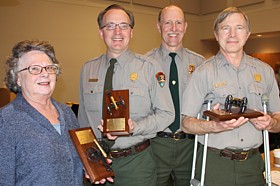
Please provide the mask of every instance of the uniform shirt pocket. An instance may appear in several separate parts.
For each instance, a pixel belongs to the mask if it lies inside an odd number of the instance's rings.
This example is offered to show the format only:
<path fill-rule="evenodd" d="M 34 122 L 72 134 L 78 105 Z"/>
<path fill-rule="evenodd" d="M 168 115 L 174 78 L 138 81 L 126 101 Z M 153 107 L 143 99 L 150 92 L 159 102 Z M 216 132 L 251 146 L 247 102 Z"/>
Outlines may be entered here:
<path fill-rule="evenodd" d="M 249 86 L 248 91 L 249 91 L 249 95 L 250 101 L 249 99 L 248 106 L 249 104 L 251 108 L 254 109 L 259 108 L 257 109 L 262 109 L 262 97 L 265 93 L 265 89 L 261 83 L 256 82 L 252 82 Z"/>
<path fill-rule="evenodd" d="M 181 77 L 183 77 L 182 80 L 183 83 L 182 84 L 183 88 L 182 86 L 183 89 L 181 90 L 185 90 L 188 85 L 192 74 L 188 73 L 185 74 Z"/>
<path fill-rule="evenodd" d="M 264 89 L 261 84 L 257 82 L 254 82 L 250 84 L 249 87 L 249 92 L 250 94 L 254 94 L 258 96 L 262 96 L 264 92 Z"/>
<path fill-rule="evenodd" d="M 129 99 L 130 105 L 129 103 L 130 109 L 130 113 L 132 114 L 136 114 L 139 116 L 146 116 L 148 113 L 150 106 L 150 102 L 149 97 L 145 96 L 145 94 L 144 90 L 139 88 L 140 87 L 129 87 Z"/>
<path fill-rule="evenodd" d="M 237 95 L 236 89 L 233 86 L 229 85 L 225 85 L 227 86 L 215 87 L 213 92 L 215 97 L 215 103 L 219 103 L 224 106 L 226 98 L 229 95 L 233 95 L 231 96 L 236 97 Z"/>
<path fill-rule="evenodd" d="M 103 98 L 103 92 L 104 86 L 102 85 L 94 85 L 90 83 L 84 88 L 84 104 L 86 109 L 92 111 L 97 111 L 101 109 L 102 108 Z"/>

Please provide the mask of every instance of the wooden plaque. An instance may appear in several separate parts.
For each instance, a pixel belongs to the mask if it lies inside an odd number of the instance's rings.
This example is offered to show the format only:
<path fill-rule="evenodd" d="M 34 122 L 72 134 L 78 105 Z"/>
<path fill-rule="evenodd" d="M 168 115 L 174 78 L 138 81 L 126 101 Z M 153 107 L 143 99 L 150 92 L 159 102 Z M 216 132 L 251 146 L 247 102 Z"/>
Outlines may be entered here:
<path fill-rule="evenodd" d="M 101 147 L 96 138 L 90 126 L 85 128 L 81 128 L 73 130 L 69 130 L 69 133 L 75 147 L 79 155 L 85 169 L 90 178 L 91 183 L 93 183 L 102 179 L 105 178 L 114 176 L 114 174 L 109 164 L 107 163 L 106 158 L 107 156 L 104 151 Z M 90 152 L 95 152 L 98 154 L 95 159 L 95 157 L 94 156 L 90 156 L 90 154 L 96 154 Z"/>
<path fill-rule="evenodd" d="M 235 108 L 231 109 L 231 112 L 227 112 L 224 110 L 208 110 L 203 112 L 204 116 L 206 116 L 210 117 L 210 119 L 217 121 L 224 121 L 233 119 L 237 119 L 242 116 L 246 118 L 256 118 L 264 115 L 263 114 L 263 113 L 253 110 L 249 109 L 246 109 L 244 113 L 239 113 L 240 109 L 241 108 Z"/>
<path fill-rule="evenodd" d="M 103 132 L 105 133 L 109 133 L 112 135 L 118 136 L 129 135 L 129 128 L 128 124 L 129 114 L 129 90 L 113 90 L 111 91 L 106 91 L 104 94 L 103 115 L 103 121 L 104 119 L 103 128 Z"/>

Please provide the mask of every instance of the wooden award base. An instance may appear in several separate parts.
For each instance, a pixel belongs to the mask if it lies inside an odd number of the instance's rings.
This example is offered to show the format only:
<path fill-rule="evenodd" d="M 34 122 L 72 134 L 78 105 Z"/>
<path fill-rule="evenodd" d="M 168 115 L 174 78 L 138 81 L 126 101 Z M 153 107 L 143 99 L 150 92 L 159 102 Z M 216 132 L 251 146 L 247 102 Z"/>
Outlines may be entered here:
<path fill-rule="evenodd" d="M 224 110 L 208 110 L 203 112 L 204 116 L 208 116 L 211 119 L 217 121 L 224 121 L 233 119 L 237 119 L 242 116 L 246 118 L 256 118 L 264 115 L 263 114 L 263 113 L 253 110 L 249 109 L 246 109 L 244 113 L 239 113 L 240 109 L 241 108 L 234 108 L 230 110 L 232 111 L 231 112 L 227 112 Z"/>
<path fill-rule="evenodd" d="M 103 115 L 103 132 L 106 133 L 110 133 L 111 135 L 118 136 L 129 135 L 129 128 L 128 124 L 129 114 L 129 90 L 111 90 L 113 91 L 108 91 L 104 94 Z"/>
<path fill-rule="evenodd" d="M 69 130 L 69 133 L 75 147 L 78 153 L 86 171 L 90 178 L 91 183 L 93 183 L 102 179 L 105 178 L 114 176 L 114 174 L 112 170 L 106 160 L 106 155 L 105 155 L 101 152 L 102 150 L 104 154 L 105 153 L 97 141 L 97 140 L 90 126 L 85 128 L 82 128 L 74 130 Z M 96 159 L 94 156 L 90 156 L 90 154 L 97 154 Z M 102 159 L 101 155 L 102 157 L 103 154 L 103 160 Z M 96 153 L 91 153 L 91 152 L 95 152 Z"/>

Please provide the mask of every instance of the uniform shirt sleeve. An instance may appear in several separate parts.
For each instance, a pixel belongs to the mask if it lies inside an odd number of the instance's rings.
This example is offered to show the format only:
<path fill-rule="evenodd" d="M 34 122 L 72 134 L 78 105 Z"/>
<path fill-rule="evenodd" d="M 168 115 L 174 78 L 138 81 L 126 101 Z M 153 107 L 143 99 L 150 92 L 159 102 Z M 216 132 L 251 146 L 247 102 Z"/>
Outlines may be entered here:
<path fill-rule="evenodd" d="M 89 126 L 89 122 L 87 116 L 84 103 L 84 99 L 83 94 L 84 96 L 83 89 L 83 71 L 84 67 L 81 71 L 80 79 L 79 94 L 79 103 L 78 116 L 78 120 L 80 127 L 87 127 Z"/>
<path fill-rule="evenodd" d="M 168 85 L 166 83 L 162 88 L 159 84 L 156 78 L 156 74 L 163 71 L 157 61 L 154 60 L 152 61 L 153 65 L 148 74 L 150 75 L 150 84 L 149 93 L 151 101 L 151 112 L 147 116 L 135 121 L 135 124 L 134 135 L 146 135 L 157 132 L 162 131 L 168 127 L 174 120 L 175 114 L 174 108 L 171 95 L 169 89 Z"/>
<path fill-rule="evenodd" d="M 196 118 L 201 109 L 206 95 L 209 93 L 209 85 L 212 83 L 206 80 L 211 78 L 207 78 L 208 72 L 207 74 L 206 68 L 201 68 L 201 65 L 192 75 L 189 82 L 188 88 L 183 92 L 182 101 L 182 109 L 181 114 L 191 116 Z"/>

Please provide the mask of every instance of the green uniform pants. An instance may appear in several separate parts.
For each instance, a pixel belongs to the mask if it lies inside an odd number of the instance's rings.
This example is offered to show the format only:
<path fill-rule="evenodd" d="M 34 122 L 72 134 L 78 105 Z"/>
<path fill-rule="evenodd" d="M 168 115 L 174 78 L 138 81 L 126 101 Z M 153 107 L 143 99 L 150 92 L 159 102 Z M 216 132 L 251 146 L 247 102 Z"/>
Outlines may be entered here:
<path fill-rule="evenodd" d="M 169 138 L 155 137 L 157 138 L 152 139 L 151 143 L 155 158 L 157 169 L 157 186 L 166 186 L 168 182 L 170 175 L 173 177 L 176 186 L 186 186 L 190 185 L 190 181 L 192 165 L 193 153 L 193 149 L 194 139 L 184 139 L 176 140 Z"/>
<path fill-rule="evenodd" d="M 227 158 L 221 157 L 218 153 L 208 150 L 207 153 L 206 169 L 205 174 L 205 185 L 208 186 L 263 186 L 265 183 L 263 172 L 264 172 L 264 162 L 259 152 L 254 154 L 246 160 L 242 161 L 236 160 L 231 160 Z M 202 160 L 203 152 L 203 148 L 201 145 L 198 151 L 196 170 L 196 178 L 200 180 L 201 172 Z"/>
<path fill-rule="evenodd" d="M 156 184 L 156 167 L 153 154 L 151 147 L 150 145 L 148 148 L 139 153 L 127 156 L 128 157 L 113 158 L 113 161 L 111 166 L 113 170 L 115 175 L 113 184 L 107 181 L 105 186 L 155 186 Z"/>

